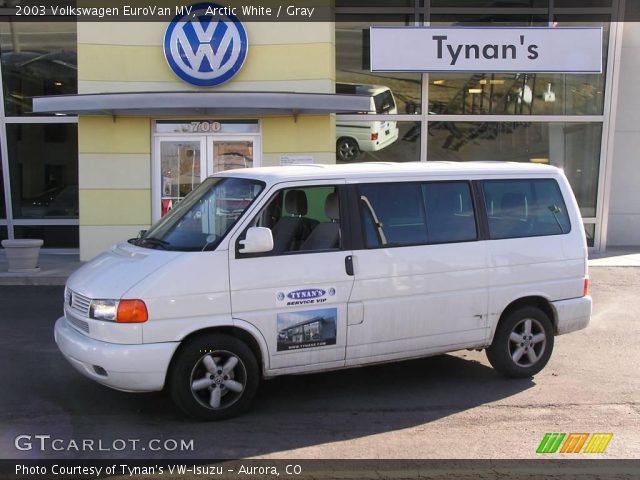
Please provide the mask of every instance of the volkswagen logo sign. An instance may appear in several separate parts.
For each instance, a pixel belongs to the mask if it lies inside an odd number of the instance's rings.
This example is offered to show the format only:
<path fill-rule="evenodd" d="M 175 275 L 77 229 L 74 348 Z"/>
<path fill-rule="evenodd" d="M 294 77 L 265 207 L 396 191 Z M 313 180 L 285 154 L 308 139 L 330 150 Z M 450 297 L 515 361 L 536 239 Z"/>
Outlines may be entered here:
<path fill-rule="evenodd" d="M 173 72 L 184 81 L 197 86 L 213 86 L 221 84 L 231 79 L 242 67 L 246 58 L 248 49 L 248 38 L 243 25 L 235 15 L 219 13 L 224 8 L 212 3 L 199 3 L 193 5 L 189 13 L 177 15 L 170 23 L 165 33 L 163 47 L 166 60 Z"/>

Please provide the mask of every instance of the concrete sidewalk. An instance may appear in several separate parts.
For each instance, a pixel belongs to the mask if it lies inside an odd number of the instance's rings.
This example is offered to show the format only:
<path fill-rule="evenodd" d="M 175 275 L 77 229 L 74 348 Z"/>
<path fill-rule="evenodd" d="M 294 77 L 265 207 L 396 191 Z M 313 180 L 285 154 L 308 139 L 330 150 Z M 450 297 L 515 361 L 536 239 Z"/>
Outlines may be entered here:
<path fill-rule="evenodd" d="M 4 251 L 0 248 L 0 286 L 5 285 L 63 285 L 70 274 L 82 265 L 77 254 L 62 254 L 42 253 L 39 260 L 40 272 L 28 274 L 9 273 Z M 589 267 L 640 267 L 640 248 L 633 248 L 610 248 L 607 252 L 590 254 Z"/>
<path fill-rule="evenodd" d="M 624 248 L 620 247 L 611 247 L 606 252 L 590 254 L 589 263 L 589 267 L 597 267 L 601 266 L 606 267 L 640 267 L 640 248 L 636 247 L 628 247 Z"/>
<path fill-rule="evenodd" d="M 39 263 L 40 271 L 36 273 L 22 274 L 8 272 L 8 265 L 4 251 L 0 248 L 0 286 L 5 285 L 64 285 L 69 275 L 82 265 L 77 254 L 63 254 L 41 253 L 39 259 Z"/>

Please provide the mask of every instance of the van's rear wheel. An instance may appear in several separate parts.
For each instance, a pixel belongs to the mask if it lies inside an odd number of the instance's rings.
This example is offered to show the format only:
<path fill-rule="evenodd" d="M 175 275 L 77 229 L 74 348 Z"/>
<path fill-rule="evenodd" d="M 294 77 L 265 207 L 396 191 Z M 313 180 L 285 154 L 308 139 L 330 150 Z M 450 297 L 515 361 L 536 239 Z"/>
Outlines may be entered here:
<path fill-rule="evenodd" d="M 259 368 L 254 355 L 246 344 L 234 337 L 222 334 L 208 334 L 194 338 L 181 347 L 172 365 L 169 384 L 170 393 L 177 406 L 191 417 L 203 420 L 220 420 L 235 416 L 245 411 L 256 393 L 259 382 Z"/>
<path fill-rule="evenodd" d="M 552 323 L 546 314 L 541 310 L 535 307 L 524 307 L 511 313 L 498 325 L 493 342 L 486 352 L 489 362 L 499 372 L 507 376 L 515 378 L 527 378 L 536 374 L 544 368 L 550 358 L 554 344 L 554 335 Z"/>
<path fill-rule="evenodd" d="M 346 137 L 342 137 L 337 141 L 336 145 L 336 149 L 337 159 L 343 162 L 351 162 L 357 159 L 360 153 L 359 145 L 354 139 Z"/>

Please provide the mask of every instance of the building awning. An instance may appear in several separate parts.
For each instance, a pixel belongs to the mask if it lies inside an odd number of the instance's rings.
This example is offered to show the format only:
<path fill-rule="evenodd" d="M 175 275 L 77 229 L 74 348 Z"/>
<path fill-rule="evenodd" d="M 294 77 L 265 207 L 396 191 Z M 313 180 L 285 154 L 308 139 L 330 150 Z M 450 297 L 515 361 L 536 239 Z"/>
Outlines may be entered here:
<path fill-rule="evenodd" d="M 269 115 L 327 113 L 366 112 L 370 110 L 371 97 L 360 95 L 308 93 L 258 92 L 143 92 L 141 93 L 112 93 L 65 95 L 40 97 L 33 97 L 33 112 L 87 115 L 132 116 L 216 115 Z"/>

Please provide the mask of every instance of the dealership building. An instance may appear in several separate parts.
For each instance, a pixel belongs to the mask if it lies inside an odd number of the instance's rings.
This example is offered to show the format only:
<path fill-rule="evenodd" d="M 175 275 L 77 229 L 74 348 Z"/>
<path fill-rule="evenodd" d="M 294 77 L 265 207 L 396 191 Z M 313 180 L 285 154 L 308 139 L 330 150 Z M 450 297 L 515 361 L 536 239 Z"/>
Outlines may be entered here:
<path fill-rule="evenodd" d="M 257 166 L 370 161 L 451 161 L 490 160 L 545 163 L 563 168 L 577 196 L 590 248 L 601 251 L 611 246 L 640 246 L 640 93 L 640 23 L 619 21 L 631 0 L 502 0 L 335 0 L 335 21 L 248 21 L 243 18 L 218 32 L 208 23 L 185 27 L 187 21 L 113 22 L 14 21 L 10 16 L 0 17 L 0 72 L 3 87 L 0 96 L 0 238 L 44 238 L 44 248 L 58 252 L 78 252 L 85 261 L 119 240 L 131 238 L 164 215 L 206 176 L 225 169 Z M 602 73 L 370 71 L 371 59 L 376 56 L 369 38 L 371 26 L 602 27 Z M 0 16 L 4 12 L 14 2 L 0 0 Z M 197 42 L 214 46 L 202 52 Z M 420 45 L 411 55 L 421 56 Z"/>

